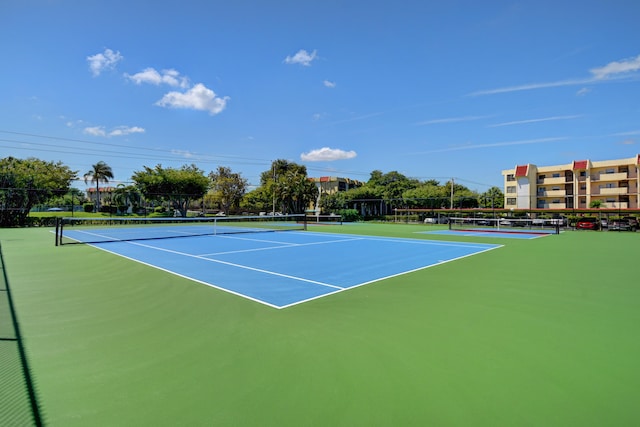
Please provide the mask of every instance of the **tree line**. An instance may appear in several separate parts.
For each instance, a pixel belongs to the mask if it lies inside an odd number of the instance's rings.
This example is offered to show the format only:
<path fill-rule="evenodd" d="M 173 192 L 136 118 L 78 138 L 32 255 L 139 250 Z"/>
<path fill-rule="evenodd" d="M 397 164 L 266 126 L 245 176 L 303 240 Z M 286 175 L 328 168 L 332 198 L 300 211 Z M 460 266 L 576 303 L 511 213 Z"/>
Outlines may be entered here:
<path fill-rule="evenodd" d="M 132 185 L 119 184 L 108 196 L 107 208 L 118 207 L 135 211 L 151 203 L 166 207 L 184 217 L 189 209 L 195 207 L 213 206 L 221 212 L 257 212 L 302 213 L 313 204 L 324 213 L 341 213 L 350 210 L 365 218 L 380 216 L 390 209 L 400 207 L 449 208 L 452 187 L 457 200 L 464 200 L 469 206 L 458 207 L 503 207 L 503 192 L 496 186 L 481 194 L 452 181 L 442 185 L 436 180 L 421 181 L 407 177 L 396 171 L 386 173 L 376 170 L 372 172 L 369 180 L 359 187 L 331 194 L 320 194 L 317 186 L 308 176 L 306 167 L 280 158 L 272 162 L 271 167 L 260 174 L 260 185 L 250 191 L 248 181 L 240 174 L 223 165 L 208 173 L 193 164 L 175 168 L 158 165 L 153 167 L 145 166 L 131 175 Z M 26 225 L 28 214 L 34 206 L 53 202 L 58 203 L 69 197 L 80 202 L 85 201 L 82 191 L 71 187 L 73 181 L 78 179 L 78 172 L 59 162 L 49 162 L 34 158 L 22 159 L 7 157 L 0 160 L 0 226 Z M 115 178 L 112 168 L 101 160 L 82 175 L 85 183 L 95 188 L 95 203 L 91 208 L 97 212 L 102 210 L 100 188 Z"/>

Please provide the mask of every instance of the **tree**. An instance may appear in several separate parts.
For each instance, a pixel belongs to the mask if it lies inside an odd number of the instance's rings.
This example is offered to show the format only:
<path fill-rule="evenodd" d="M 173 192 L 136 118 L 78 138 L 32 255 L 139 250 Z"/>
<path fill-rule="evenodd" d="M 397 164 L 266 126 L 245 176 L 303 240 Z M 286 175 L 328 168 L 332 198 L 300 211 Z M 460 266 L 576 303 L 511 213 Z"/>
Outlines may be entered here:
<path fill-rule="evenodd" d="M 318 190 L 314 183 L 308 179 L 306 167 L 289 161 L 280 159 L 273 162 L 270 170 L 266 171 L 261 174 L 261 185 L 266 188 L 272 199 L 272 210 L 275 210 L 277 202 L 277 205 L 283 213 L 303 213 L 306 208 L 316 197 Z"/>
<path fill-rule="evenodd" d="M 121 213 L 125 213 L 128 211 L 129 207 L 136 208 L 140 205 L 142 200 L 142 196 L 136 187 L 132 185 L 126 186 L 123 184 L 118 184 L 113 194 L 113 201 L 116 205 L 118 210 Z"/>
<path fill-rule="evenodd" d="M 11 226 L 25 225 L 30 209 L 37 204 L 44 203 L 52 197 L 62 195 L 69 191 L 71 181 L 77 177 L 77 171 L 73 171 L 59 162 L 55 163 L 32 158 L 24 160 L 11 157 L 0 159 L 0 226 L 6 227 Z"/>
<path fill-rule="evenodd" d="M 211 190 L 213 198 L 221 207 L 223 212 L 228 213 L 230 208 L 239 206 L 240 201 L 245 194 L 248 183 L 239 173 L 234 173 L 227 167 L 219 166 L 216 171 L 209 174 L 209 178 L 211 181 Z"/>
<path fill-rule="evenodd" d="M 602 200 L 596 199 L 595 199 L 590 202 L 589 207 L 592 208 L 598 209 L 602 207 L 603 205 L 603 204 Z"/>
<path fill-rule="evenodd" d="M 96 164 L 92 165 L 92 168 L 84 174 L 83 178 L 85 183 L 91 182 L 96 184 L 96 200 L 95 211 L 98 212 L 100 207 L 100 199 L 99 182 L 109 183 L 109 179 L 113 179 L 114 177 L 111 167 L 103 161 L 100 161 Z"/>
<path fill-rule="evenodd" d="M 499 187 L 493 186 L 479 196 L 480 206 L 484 208 L 504 208 L 504 194 Z"/>
<path fill-rule="evenodd" d="M 161 202 L 168 202 L 172 208 L 180 212 L 181 216 L 186 217 L 188 208 L 191 201 L 202 198 L 209 188 L 210 181 L 198 167 L 194 165 L 183 165 L 180 169 L 170 168 L 164 168 L 159 164 L 154 168 L 144 166 L 144 170 L 134 172 L 132 179 L 139 190 L 147 200 L 153 200 Z"/>

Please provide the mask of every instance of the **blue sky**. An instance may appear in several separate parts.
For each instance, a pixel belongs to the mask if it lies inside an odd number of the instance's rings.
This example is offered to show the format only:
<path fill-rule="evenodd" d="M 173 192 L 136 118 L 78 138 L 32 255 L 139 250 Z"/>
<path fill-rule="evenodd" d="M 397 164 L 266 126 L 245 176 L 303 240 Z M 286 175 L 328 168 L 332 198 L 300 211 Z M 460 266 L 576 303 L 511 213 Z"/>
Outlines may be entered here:
<path fill-rule="evenodd" d="M 585 159 L 601 160 L 633 157 L 640 151 L 640 2 L 615 0 L 557 1 L 312 1 L 126 1 L 4 0 L 0 5 L 0 54 L 3 62 L 0 83 L 0 156 L 32 157 L 63 162 L 82 175 L 101 159 L 112 166 L 116 181 L 128 181 L 134 171 L 160 163 L 165 167 L 194 163 L 207 173 L 225 165 L 255 184 L 274 159 L 285 159 L 306 165 L 310 176 L 342 176 L 367 181 L 372 170 L 397 171 L 417 179 L 455 180 L 481 192 L 494 185 L 502 187 L 501 170 L 527 163 L 550 165 Z"/>

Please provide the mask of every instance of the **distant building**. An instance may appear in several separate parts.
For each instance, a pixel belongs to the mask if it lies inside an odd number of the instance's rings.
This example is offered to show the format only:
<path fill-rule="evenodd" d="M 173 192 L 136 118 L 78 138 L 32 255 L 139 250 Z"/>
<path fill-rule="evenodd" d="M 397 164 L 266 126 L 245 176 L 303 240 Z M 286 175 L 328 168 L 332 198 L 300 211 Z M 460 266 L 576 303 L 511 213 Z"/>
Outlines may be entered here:
<path fill-rule="evenodd" d="M 316 202 L 312 203 L 311 210 L 315 210 L 323 196 L 333 194 L 338 192 L 345 191 L 355 188 L 361 187 L 364 183 L 360 181 L 342 177 L 338 177 L 322 176 L 324 177 L 313 178 L 309 178 L 309 180 L 315 183 L 318 189 L 318 196 Z"/>
<path fill-rule="evenodd" d="M 107 187 L 99 187 L 100 195 L 100 200 L 101 204 L 106 201 L 110 201 L 112 193 L 115 191 L 116 187 L 105 186 Z M 91 203 L 97 203 L 96 188 L 94 187 L 90 187 L 86 189 L 87 197 Z"/>
<path fill-rule="evenodd" d="M 587 209 L 594 200 L 600 201 L 600 208 L 619 209 L 639 209 L 640 174 L 640 154 L 634 157 L 624 159 L 600 161 L 582 160 L 574 161 L 570 164 L 550 166 L 537 166 L 533 164 L 518 165 L 513 169 L 503 170 L 504 182 L 505 208 L 524 209 Z"/>

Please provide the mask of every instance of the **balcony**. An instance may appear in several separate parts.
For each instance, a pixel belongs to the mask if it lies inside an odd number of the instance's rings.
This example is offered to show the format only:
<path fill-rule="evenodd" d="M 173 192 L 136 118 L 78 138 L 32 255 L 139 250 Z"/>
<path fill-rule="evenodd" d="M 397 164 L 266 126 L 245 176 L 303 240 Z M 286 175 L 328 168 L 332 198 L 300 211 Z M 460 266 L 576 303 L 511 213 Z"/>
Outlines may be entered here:
<path fill-rule="evenodd" d="M 567 194 L 566 190 L 548 190 L 550 191 L 538 192 L 537 195 L 539 197 L 563 197 L 567 195 Z"/>
<path fill-rule="evenodd" d="M 603 203 L 600 208 L 611 209 L 626 209 L 630 206 L 628 202 L 606 202 L 608 203 Z"/>
<path fill-rule="evenodd" d="M 628 178 L 628 173 L 626 172 L 623 172 L 619 173 L 602 173 L 593 175 L 592 178 L 593 181 L 614 181 L 627 180 Z"/>
<path fill-rule="evenodd" d="M 567 207 L 566 203 L 539 203 L 542 201 L 539 201 L 537 205 L 538 210 L 539 209 L 566 209 Z"/>
<path fill-rule="evenodd" d="M 608 188 L 596 189 L 594 192 L 595 195 L 625 195 L 630 194 L 629 192 L 629 188 L 627 187 L 619 187 L 615 188 Z"/>
<path fill-rule="evenodd" d="M 560 184 L 564 184 L 568 182 L 573 182 L 570 178 L 562 177 L 558 177 L 554 178 L 550 177 L 547 177 L 543 179 L 538 179 L 537 182 L 538 185 L 545 185 Z"/>

